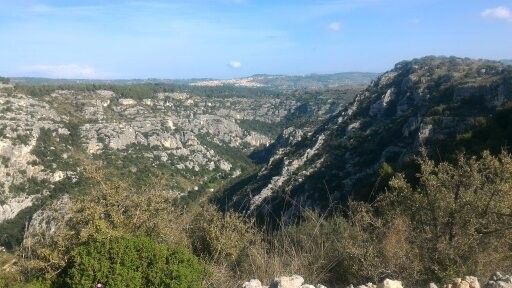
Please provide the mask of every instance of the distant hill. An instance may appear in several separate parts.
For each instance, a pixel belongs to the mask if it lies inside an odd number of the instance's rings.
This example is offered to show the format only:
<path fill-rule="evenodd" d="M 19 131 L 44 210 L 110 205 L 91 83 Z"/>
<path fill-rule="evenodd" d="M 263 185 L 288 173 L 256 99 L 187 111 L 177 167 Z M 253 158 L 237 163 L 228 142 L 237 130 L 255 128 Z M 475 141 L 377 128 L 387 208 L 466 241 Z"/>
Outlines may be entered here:
<path fill-rule="evenodd" d="M 199 81 L 197 80 L 190 80 L 168 79 L 155 79 L 151 78 L 147 79 L 61 79 L 51 78 L 29 77 L 12 77 L 11 82 L 16 84 L 31 85 L 62 85 L 85 84 L 101 84 L 124 85 L 146 84 L 151 83 L 176 84 L 187 84 L 193 81 Z"/>
<path fill-rule="evenodd" d="M 503 59 L 505 60 L 501 60 L 501 62 L 508 65 L 512 65 L 512 59 Z"/>
<path fill-rule="evenodd" d="M 375 73 L 355 72 L 343 72 L 345 73 L 327 74 L 312 74 L 300 76 L 273 75 L 259 74 L 248 77 L 235 79 L 221 80 L 209 80 L 192 82 L 191 85 L 198 86 L 227 86 L 231 85 L 235 86 L 256 87 L 266 87 L 285 90 L 304 89 L 311 89 L 332 88 L 350 85 L 367 85 L 371 83 L 371 81 L 377 78 L 379 74 Z"/>
<path fill-rule="evenodd" d="M 114 79 L 110 80 L 94 79 L 59 79 L 28 77 L 15 77 L 10 79 L 14 84 L 33 85 L 58 85 L 81 84 L 105 84 L 122 85 L 145 84 L 150 83 L 163 84 L 186 85 L 210 87 L 221 86 L 231 86 L 255 88 L 262 87 L 273 89 L 291 90 L 298 89 L 309 89 L 332 88 L 351 85 L 357 86 L 368 85 L 373 80 L 377 78 L 379 74 L 375 73 L 355 72 L 344 72 L 346 73 L 326 74 L 312 74 L 300 76 L 271 75 L 259 74 L 248 77 L 229 79 L 214 79 L 210 78 L 194 79 L 158 79 L 154 78 L 146 79 Z"/>

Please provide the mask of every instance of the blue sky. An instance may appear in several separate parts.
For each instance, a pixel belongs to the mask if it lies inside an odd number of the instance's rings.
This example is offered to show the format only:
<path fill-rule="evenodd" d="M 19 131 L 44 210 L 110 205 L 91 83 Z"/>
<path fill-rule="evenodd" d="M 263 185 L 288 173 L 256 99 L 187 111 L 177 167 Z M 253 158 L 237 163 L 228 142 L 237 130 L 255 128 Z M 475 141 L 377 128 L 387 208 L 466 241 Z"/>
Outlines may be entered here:
<path fill-rule="evenodd" d="M 35 76 L 59 78 L 185 78 L 198 77 L 229 78 L 261 73 L 282 74 L 330 73 L 348 71 L 364 71 L 379 72 L 387 70 L 400 60 L 429 55 L 449 55 L 495 59 L 512 58 L 512 0 L 282 0 L 196 0 L 156 1 L 42 0 L 0 0 L 0 75 L 17 76 Z"/>

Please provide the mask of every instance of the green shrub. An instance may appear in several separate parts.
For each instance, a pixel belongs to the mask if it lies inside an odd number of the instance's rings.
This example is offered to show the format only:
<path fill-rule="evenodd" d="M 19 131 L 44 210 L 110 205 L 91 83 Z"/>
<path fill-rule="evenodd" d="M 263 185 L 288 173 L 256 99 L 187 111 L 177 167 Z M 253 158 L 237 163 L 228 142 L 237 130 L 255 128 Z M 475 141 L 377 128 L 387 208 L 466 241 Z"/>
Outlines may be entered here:
<path fill-rule="evenodd" d="M 74 287 L 92 287 L 96 282 L 100 282 L 109 287 L 200 287 L 205 276 L 204 268 L 197 258 L 185 249 L 180 249 L 157 243 L 147 237 L 119 237 L 110 239 L 94 240 L 80 246 L 74 251 L 68 267 L 63 274 L 65 286 Z"/>
<path fill-rule="evenodd" d="M 48 288 L 52 287 L 51 282 L 47 280 L 35 280 L 25 283 L 19 281 L 15 279 L 3 278 L 5 277 L 0 276 L 0 288 Z"/>

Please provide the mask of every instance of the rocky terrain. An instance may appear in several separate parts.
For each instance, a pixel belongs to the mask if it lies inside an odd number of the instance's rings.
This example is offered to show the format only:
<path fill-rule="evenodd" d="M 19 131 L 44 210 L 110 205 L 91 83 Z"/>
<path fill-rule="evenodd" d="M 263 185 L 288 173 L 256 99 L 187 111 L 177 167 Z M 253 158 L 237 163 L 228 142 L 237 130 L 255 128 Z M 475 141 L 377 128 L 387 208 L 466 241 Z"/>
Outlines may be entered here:
<path fill-rule="evenodd" d="M 443 284 L 438 287 L 453 288 L 508 288 L 512 287 L 512 276 L 507 275 L 503 275 L 499 272 L 496 272 L 487 282 L 481 282 L 477 277 L 471 276 L 466 276 L 463 278 L 456 278 L 450 283 Z M 269 286 L 262 285 L 261 281 L 257 279 L 253 279 L 243 284 L 242 288 L 263 288 L 267 287 L 274 288 L 326 288 L 326 286 L 319 284 L 315 285 L 305 284 L 304 278 L 298 275 L 294 275 L 289 277 L 284 276 L 275 278 L 270 284 Z M 401 281 L 388 279 L 384 279 L 383 281 L 377 284 L 369 283 L 355 286 L 351 284 L 345 288 L 400 288 L 404 287 Z M 434 283 L 429 283 L 428 288 L 436 288 L 439 286 Z"/>
<path fill-rule="evenodd" d="M 25 217 L 29 217 L 46 199 L 69 193 L 78 189 L 83 170 L 82 159 L 88 157 L 102 164 L 121 177 L 139 177 L 147 180 L 152 175 L 163 175 L 160 181 L 167 192 L 179 195 L 186 195 L 190 192 L 201 193 L 215 190 L 223 182 L 253 169 L 255 165 L 248 157 L 251 152 L 267 147 L 284 128 L 296 124 L 305 127 L 313 127 L 313 123 L 336 111 L 355 95 L 356 88 L 351 87 L 321 92 L 297 92 L 291 93 L 250 91 L 246 94 L 237 91 L 226 93 L 222 90 L 194 90 L 137 85 L 111 86 L 22 86 L 3 84 L 0 91 L 0 222 L 15 221 L 22 229 Z"/>
<path fill-rule="evenodd" d="M 348 199 L 371 200 L 379 191 L 379 172 L 384 166 L 399 171 L 405 168 L 412 158 L 424 148 L 436 148 L 438 153 L 448 149 L 458 140 L 471 137 L 471 131 L 487 122 L 512 99 L 512 67 L 492 61 L 439 57 L 427 57 L 399 63 L 391 70 L 383 74 L 364 91 L 359 94 L 351 104 L 327 120 L 311 133 L 289 132 L 283 134 L 285 144 L 280 146 L 262 169 L 226 191 L 222 199 L 229 199 L 223 205 L 249 213 L 265 216 L 292 218 L 304 208 L 313 208 L 323 211 L 333 204 L 342 203 Z"/>

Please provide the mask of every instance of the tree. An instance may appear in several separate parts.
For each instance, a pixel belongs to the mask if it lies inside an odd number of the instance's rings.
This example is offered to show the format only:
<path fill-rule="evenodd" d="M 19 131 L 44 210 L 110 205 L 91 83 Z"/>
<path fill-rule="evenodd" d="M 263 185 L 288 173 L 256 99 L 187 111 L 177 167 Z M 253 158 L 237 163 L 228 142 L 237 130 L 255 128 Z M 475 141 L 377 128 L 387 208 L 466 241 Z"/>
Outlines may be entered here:
<path fill-rule="evenodd" d="M 454 276 L 479 274 L 486 277 L 504 267 L 511 267 L 512 261 L 506 256 L 511 254 L 512 241 L 509 236 L 512 231 L 512 160 L 511 154 L 503 153 L 498 156 L 493 156 L 488 152 L 484 152 L 480 158 L 460 155 L 455 164 L 445 163 L 437 164 L 425 157 L 420 159 L 421 170 L 418 185 L 412 185 L 406 181 L 403 175 L 399 175 L 390 182 L 391 191 L 379 198 L 378 208 L 388 222 L 399 217 L 405 217 L 416 235 L 410 239 L 420 252 L 425 264 L 426 273 L 441 279 L 449 278 Z"/>

